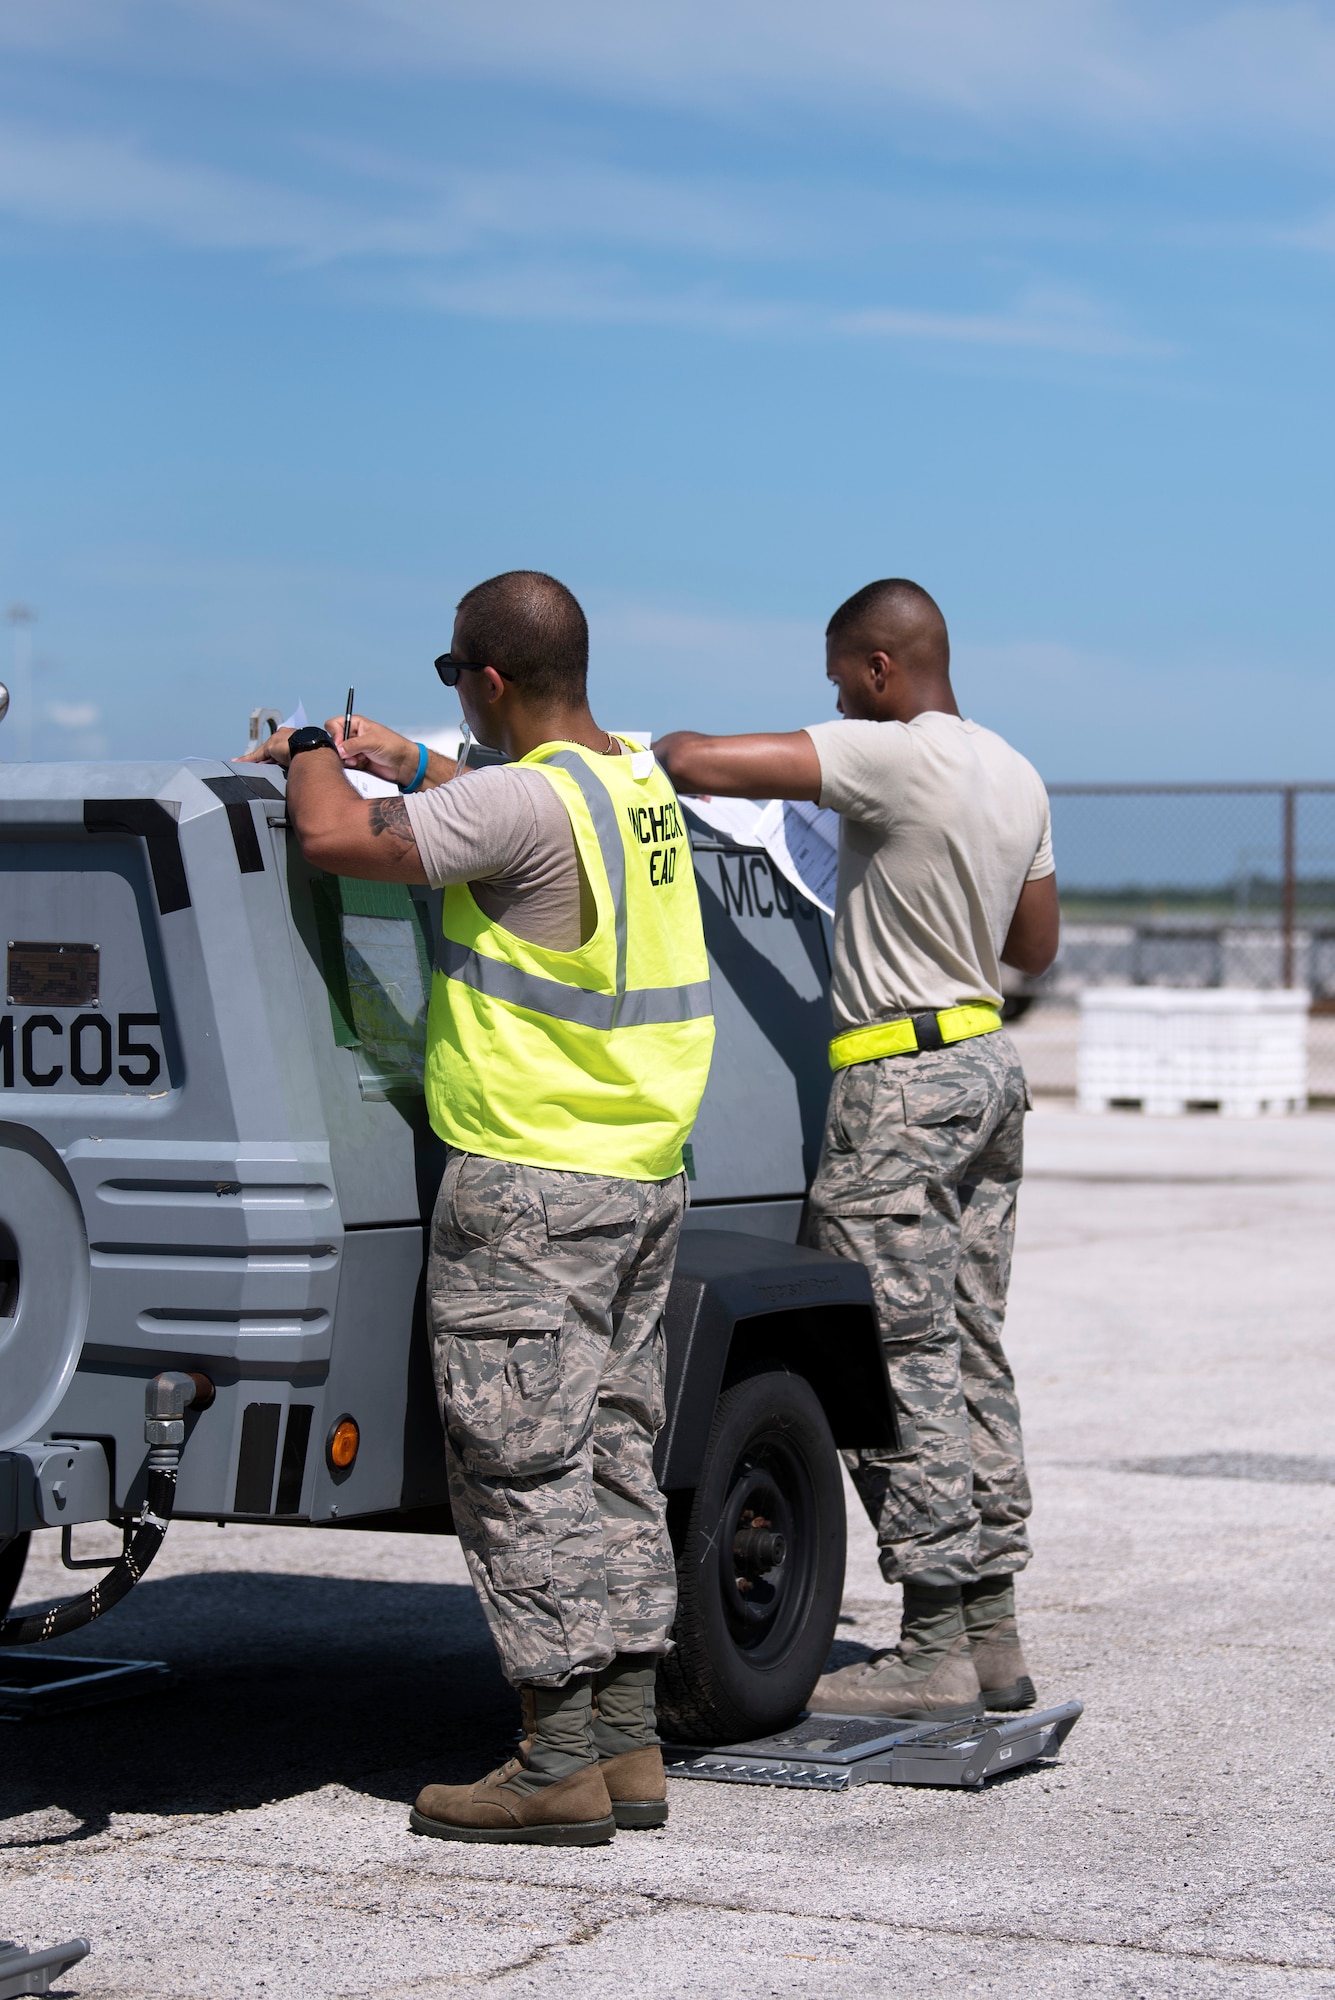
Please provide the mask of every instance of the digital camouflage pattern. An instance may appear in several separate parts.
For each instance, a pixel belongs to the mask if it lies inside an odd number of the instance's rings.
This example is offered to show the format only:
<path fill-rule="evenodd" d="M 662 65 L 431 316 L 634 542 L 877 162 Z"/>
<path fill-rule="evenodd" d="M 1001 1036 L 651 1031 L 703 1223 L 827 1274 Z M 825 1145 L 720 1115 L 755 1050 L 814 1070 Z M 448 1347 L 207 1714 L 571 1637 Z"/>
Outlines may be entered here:
<path fill-rule="evenodd" d="M 550 1687 L 606 1666 L 619 1653 L 665 1652 L 676 1603 L 675 1569 L 651 1453 L 665 1416 L 662 1318 L 686 1201 L 684 1177 L 645 1182 L 532 1167 L 451 1151 L 434 1213 L 428 1279 L 434 1367 L 444 1422 L 455 1525 L 507 1679 Z"/>
<path fill-rule="evenodd" d="M 805 1235 L 812 1246 L 863 1262 L 871 1276 L 899 1422 L 900 1450 L 868 1449 L 844 1454 L 855 1484 L 877 1531 L 882 1572 L 888 1582 L 912 1575 L 925 1583 L 960 1582 L 1022 1569 L 1031 1553 L 1025 1523 L 1032 1509 L 1014 1383 L 1001 1340 L 1011 1261 L 1027 1092 L 1019 1057 L 1003 1031 L 934 1051 L 856 1064 L 835 1074 L 820 1163 L 811 1193 Z"/>

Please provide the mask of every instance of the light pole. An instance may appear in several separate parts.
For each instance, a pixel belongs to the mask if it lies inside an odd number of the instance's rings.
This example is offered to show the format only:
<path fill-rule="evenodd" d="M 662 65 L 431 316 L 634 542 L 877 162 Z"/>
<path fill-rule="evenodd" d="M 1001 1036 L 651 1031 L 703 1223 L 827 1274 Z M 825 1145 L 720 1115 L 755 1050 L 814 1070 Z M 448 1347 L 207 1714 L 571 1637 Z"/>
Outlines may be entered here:
<path fill-rule="evenodd" d="M 32 608 L 22 603 L 10 604 L 7 615 L 13 631 L 14 692 L 17 697 L 19 737 L 21 753 L 20 761 L 30 762 L 32 758 L 33 728 L 33 706 L 31 628 L 36 615 Z"/>

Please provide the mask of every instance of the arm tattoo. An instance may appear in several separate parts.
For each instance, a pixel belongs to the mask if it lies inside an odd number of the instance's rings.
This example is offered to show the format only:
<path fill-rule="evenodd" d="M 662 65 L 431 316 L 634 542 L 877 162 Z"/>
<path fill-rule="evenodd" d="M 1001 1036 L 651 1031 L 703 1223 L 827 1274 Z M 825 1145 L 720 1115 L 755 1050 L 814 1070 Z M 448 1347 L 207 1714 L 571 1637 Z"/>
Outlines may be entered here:
<path fill-rule="evenodd" d="M 407 848 L 416 849 L 416 841 L 403 799 L 376 799 L 369 803 L 369 825 L 373 836 L 389 835 L 393 841 Z"/>

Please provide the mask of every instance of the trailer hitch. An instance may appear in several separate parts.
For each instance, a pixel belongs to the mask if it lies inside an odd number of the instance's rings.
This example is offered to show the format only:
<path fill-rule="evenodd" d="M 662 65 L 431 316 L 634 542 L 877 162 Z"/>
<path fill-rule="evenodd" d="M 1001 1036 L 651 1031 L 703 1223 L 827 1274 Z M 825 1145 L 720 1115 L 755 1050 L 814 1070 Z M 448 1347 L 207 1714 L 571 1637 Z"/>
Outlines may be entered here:
<path fill-rule="evenodd" d="M 185 1410 L 206 1407 L 214 1398 L 213 1384 L 204 1376 L 166 1370 L 145 1385 L 145 1440 L 148 1446 L 146 1496 L 138 1516 L 124 1525 L 122 1552 L 87 1593 L 42 1611 L 14 1616 L 0 1622 L 0 1647 L 35 1644 L 69 1633 L 97 1619 L 125 1597 L 145 1573 L 160 1548 L 172 1516 L 185 1429 Z"/>

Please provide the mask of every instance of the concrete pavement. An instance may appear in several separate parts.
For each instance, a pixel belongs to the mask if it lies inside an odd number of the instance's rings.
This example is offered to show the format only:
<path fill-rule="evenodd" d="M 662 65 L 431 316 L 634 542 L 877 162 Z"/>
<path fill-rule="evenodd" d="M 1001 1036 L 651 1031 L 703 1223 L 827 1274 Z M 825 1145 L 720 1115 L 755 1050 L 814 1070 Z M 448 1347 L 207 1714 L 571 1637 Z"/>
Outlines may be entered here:
<path fill-rule="evenodd" d="M 1045 1107 L 1033 1117 L 1009 1338 L 1023 1399 L 1036 1494 L 1036 1561 L 1021 1583 L 1022 1616 L 1042 1699 L 1081 1696 L 1088 1710 L 1054 1769 L 1019 1773 L 979 1796 L 871 1787 L 841 1797 L 674 1783 L 670 1827 L 588 1852 L 453 1847 L 408 1836 L 404 1803 L 425 1779 L 464 1779 L 504 1754 L 514 1715 L 452 1541 L 176 1525 L 150 1578 L 120 1609 L 60 1650 L 168 1658 L 180 1679 L 167 1696 L 0 1734 L 3 1933 L 43 1944 L 86 1931 L 95 1948 L 60 1991 L 123 1998 L 491 1993 L 497 1996 L 889 1996 L 909 1987 L 950 1995 L 1335 1995 L 1335 1715 L 1329 1671 L 1335 1608 L 1331 1210 L 1335 1195 L 1335 1116 L 1261 1124 L 1087 1118 Z M 896 1609 L 876 1570 L 869 1530 L 856 1517 L 837 1661 L 894 1638 Z M 23 1596 L 65 1591 L 50 1535 Z"/>

